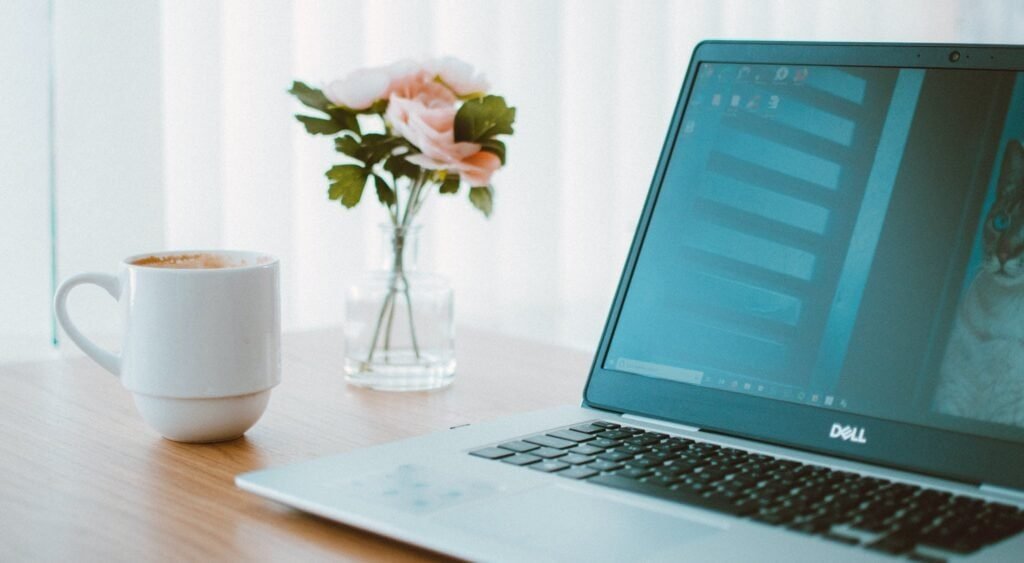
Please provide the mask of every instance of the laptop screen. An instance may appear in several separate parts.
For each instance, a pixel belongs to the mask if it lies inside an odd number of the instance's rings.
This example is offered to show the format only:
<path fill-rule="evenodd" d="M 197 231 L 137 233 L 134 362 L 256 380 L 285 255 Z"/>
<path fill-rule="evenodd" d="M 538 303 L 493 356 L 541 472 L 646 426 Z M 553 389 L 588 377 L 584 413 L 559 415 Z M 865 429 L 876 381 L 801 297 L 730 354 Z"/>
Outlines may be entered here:
<path fill-rule="evenodd" d="M 606 369 L 898 421 L 1024 442 L 1024 134 L 1024 74 L 1010 71 L 702 63 L 698 72 L 603 363 Z"/>

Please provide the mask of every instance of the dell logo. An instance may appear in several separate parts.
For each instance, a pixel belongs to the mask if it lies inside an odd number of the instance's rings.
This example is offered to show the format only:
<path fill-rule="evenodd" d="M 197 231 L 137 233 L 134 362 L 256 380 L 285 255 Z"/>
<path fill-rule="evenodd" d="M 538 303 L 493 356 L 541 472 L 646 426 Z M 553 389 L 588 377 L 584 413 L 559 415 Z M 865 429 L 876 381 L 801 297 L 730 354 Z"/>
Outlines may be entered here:
<path fill-rule="evenodd" d="M 833 439 L 841 439 L 845 441 L 849 441 L 862 444 L 866 443 L 865 433 L 865 429 L 847 425 L 843 425 L 838 423 L 833 423 L 830 430 L 829 437 Z"/>

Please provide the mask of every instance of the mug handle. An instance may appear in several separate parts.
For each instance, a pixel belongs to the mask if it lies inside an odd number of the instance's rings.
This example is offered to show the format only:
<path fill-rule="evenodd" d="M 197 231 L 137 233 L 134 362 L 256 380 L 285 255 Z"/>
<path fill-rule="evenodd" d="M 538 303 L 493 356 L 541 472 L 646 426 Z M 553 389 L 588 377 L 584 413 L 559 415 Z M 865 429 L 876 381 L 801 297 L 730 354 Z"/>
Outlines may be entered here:
<path fill-rule="evenodd" d="M 93 284 L 100 287 L 116 300 L 120 297 L 121 290 L 120 283 L 117 277 L 113 275 L 100 273 L 82 273 L 66 279 L 58 288 L 54 298 L 54 307 L 57 320 L 73 342 L 101 366 L 116 376 L 120 376 L 120 369 L 121 359 L 120 355 L 109 352 L 101 348 L 81 333 L 71 320 L 67 312 L 66 302 L 68 294 L 76 286 L 83 284 Z"/>

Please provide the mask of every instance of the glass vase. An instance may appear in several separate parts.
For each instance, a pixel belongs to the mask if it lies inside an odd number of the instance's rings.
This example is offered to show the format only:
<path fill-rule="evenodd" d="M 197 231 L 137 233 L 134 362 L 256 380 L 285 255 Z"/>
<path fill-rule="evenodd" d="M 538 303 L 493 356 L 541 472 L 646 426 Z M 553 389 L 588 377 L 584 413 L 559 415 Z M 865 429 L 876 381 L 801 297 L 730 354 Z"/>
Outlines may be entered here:
<path fill-rule="evenodd" d="M 346 300 L 345 340 L 346 346 L 344 369 L 348 383 L 379 390 L 404 391 L 430 390 L 446 386 L 453 381 L 456 364 L 454 349 L 453 292 L 447 279 L 440 275 L 418 271 L 417 266 L 420 226 L 398 227 L 391 224 L 381 224 L 384 260 L 379 269 L 369 272 L 349 287 Z"/>

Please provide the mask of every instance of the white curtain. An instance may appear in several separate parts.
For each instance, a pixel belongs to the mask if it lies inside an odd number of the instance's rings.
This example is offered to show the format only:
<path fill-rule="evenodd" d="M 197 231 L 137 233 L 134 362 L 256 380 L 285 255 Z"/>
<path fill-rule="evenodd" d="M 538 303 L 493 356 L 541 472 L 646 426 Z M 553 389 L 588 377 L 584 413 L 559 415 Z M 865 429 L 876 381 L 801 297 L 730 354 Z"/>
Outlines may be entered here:
<path fill-rule="evenodd" d="M 357 68 L 405 59 L 453 54 L 484 70 L 496 91 L 518 108 L 515 136 L 508 143 L 508 166 L 495 176 L 495 214 L 486 221 L 464 197 L 433 197 L 421 217 L 424 228 L 421 266 L 450 276 L 456 289 L 456 313 L 459 323 L 582 348 L 592 348 L 598 339 L 692 49 L 703 37 L 790 40 L 1013 43 L 1024 28 L 1024 3 L 1017 1 L 707 1 L 487 0 L 261 1 L 149 0 L 86 2 L 55 0 L 52 6 L 52 173 L 55 237 L 31 243 L 53 258 L 58 278 L 83 270 L 111 270 L 125 254 L 168 248 L 247 248 L 271 252 L 282 257 L 285 329 L 294 330 L 336 325 L 344 319 L 344 287 L 377 251 L 372 236 L 385 213 L 370 196 L 353 211 L 327 200 L 324 172 L 335 160 L 331 142 L 308 136 L 291 116 L 302 109 L 285 91 L 294 78 L 319 85 Z M 38 322 L 30 330 L 6 325 L 3 331 L 48 343 L 50 268 L 38 267 L 39 280 L 20 280 L 4 306 Z M 113 307 L 104 294 L 83 292 L 72 304 L 76 316 L 95 333 L 115 333 Z M 28 233 L 0 245 L 20 248 Z M 47 287 L 45 292 L 28 292 L 24 287 Z"/>

